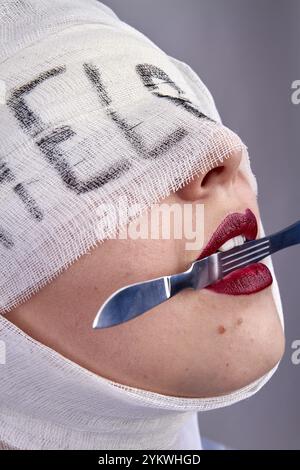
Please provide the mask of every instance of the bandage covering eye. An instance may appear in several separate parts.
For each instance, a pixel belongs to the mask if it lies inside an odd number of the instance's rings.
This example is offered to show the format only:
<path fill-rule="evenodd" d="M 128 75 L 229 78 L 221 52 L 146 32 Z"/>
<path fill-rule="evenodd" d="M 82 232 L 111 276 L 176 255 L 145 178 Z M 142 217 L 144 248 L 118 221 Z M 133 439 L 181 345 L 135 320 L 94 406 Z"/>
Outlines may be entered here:
<path fill-rule="evenodd" d="M 246 146 L 236 134 L 222 123 L 211 93 L 191 67 L 182 61 L 169 56 L 143 34 L 120 20 L 114 12 L 96 0 L 3 0 L 0 7 L 0 265 L 0 341 L 6 348 L 6 364 L 0 364 L 0 439 L 3 448 L 164 449 L 194 449 L 200 446 L 196 412 L 230 405 L 257 392 L 275 371 L 276 367 L 256 382 L 225 396 L 205 399 L 172 397 L 123 385 L 93 374 L 30 337 L 9 321 L 9 311 L 27 300 L 85 253 L 115 234 L 143 211 L 189 182 L 194 176 L 214 167 L 239 148 L 242 152 L 241 168 L 256 194 L 257 187 Z M 108 211 L 104 218 L 101 207 L 116 204 L 124 200 L 131 209 L 121 221 Z M 270 258 L 268 262 L 274 279 L 272 289 L 280 317 L 283 322 L 277 283 Z"/>

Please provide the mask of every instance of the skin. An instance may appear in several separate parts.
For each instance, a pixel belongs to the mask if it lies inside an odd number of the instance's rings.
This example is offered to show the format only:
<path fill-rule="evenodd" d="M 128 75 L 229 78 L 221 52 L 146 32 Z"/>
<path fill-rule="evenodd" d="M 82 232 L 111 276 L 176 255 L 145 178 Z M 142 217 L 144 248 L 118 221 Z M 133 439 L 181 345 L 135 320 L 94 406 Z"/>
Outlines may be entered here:
<path fill-rule="evenodd" d="M 255 294 L 235 296 L 220 294 L 204 289 L 199 291 L 185 290 L 166 302 L 131 321 L 111 328 L 92 330 L 92 323 L 100 306 L 115 290 L 128 284 L 186 270 L 199 254 L 199 250 L 191 251 L 185 249 L 186 239 L 132 240 L 119 238 L 105 241 L 75 262 L 52 282 L 27 301 L 10 312 L 7 318 L 33 337 L 70 359 L 95 373 L 120 383 L 168 395 L 186 397 L 208 397 L 225 394 L 251 383 L 271 369 L 282 357 L 284 350 L 284 336 L 272 295 L 270 286 Z M 204 244 L 229 212 L 244 212 L 248 206 L 259 220 L 260 216 L 256 197 L 240 167 L 241 153 L 236 151 L 211 171 L 196 177 L 184 187 L 160 202 L 172 204 L 204 204 Z"/>

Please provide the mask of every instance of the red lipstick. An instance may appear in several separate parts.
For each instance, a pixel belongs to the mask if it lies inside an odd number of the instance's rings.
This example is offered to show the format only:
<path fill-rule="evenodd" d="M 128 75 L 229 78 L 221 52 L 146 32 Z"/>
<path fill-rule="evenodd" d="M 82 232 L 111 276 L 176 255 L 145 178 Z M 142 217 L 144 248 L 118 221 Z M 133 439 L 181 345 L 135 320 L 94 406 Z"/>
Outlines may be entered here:
<path fill-rule="evenodd" d="M 230 273 L 215 283 L 205 288 L 216 292 L 231 295 L 246 295 L 260 291 L 272 284 L 273 280 L 271 272 L 265 264 L 261 263 L 255 263 L 246 267 L 238 269 Z M 253 212 L 248 207 L 244 213 L 232 213 L 227 216 L 218 227 L 196 260 L 199 260 L 214 253 L 227 241 L 239 235 L 243 235 L 247 241 L 256 239 L 258 231 L 257 221 Z"/>

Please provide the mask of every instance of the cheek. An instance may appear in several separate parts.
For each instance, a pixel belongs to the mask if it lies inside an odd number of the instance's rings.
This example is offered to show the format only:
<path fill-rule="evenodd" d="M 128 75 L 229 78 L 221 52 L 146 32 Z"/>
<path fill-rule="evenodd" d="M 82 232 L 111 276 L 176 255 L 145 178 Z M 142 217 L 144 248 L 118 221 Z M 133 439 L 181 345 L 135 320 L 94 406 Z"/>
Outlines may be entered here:
<path fill-rule="evenodd" d="M 240 169 L 237 174 L 237 177 L 235 181 L 234 188 L 239 198 L 240 199 L 246 203 L 248 202 L 252 202 L 254 204 L 252 205 L 257 204 L 257 196 L 251 183 L 249 180 L 249 176 L 244 174 L 246 173 Z"/>
<path fill-rule="evenodd" d="M 130 279 L 134 279 L 133 282 L 141 281 L 177 272 L 182 270 L 182 262 L 184 254 L 184 240 L 165 239 L 155 240 L 149 239 L 147 240 L 136 240 L 129 243 L 127 249 L 124 253 L 124 261 L 127 265 L 127 272 L 128 276 L 126 280 Z"/>

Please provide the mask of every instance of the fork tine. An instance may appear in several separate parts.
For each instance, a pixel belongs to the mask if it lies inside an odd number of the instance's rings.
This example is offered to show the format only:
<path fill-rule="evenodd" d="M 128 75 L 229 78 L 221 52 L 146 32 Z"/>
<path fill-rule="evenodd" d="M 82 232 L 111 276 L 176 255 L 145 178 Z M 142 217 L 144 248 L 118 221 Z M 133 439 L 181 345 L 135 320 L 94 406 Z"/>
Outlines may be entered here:
<path fill-rule="evenodd" d="M 266 247 L 266 249 L 262 250 L 260 253 L 255 256 L 252 256 L 251 254 L 250 258 L 239 263 L 235 263 L 228 267 L 223 270 L 223 274 L 227 274 L 232 271 L 238 268 L 239 267 L 245 267 L 250 264 L 251 264 L 255 261 L 257 262 L 263 259 L 270 254 L 270 249 Z"/>
<path fill-rule="evenodd" d="M 235 252 L 231 254 L 227 255 L 227 252 L 222 253 L 222 260 L 223 260 L 227 259 L 236 255 L 236 253 L 241 254 L 247 251 L 252 250 L 254 249 L 252 248 L 257 248 L 258 246 L 262 246 L 269 243 L 269 239 L 267 237 L 267 239 L 252 241 L 248 243 L 246 245 L 248 246 L 245 248 L 243 248 L 243 245 L 236 247 Z M 249 248 L 249 243 L 252 245 Z"/>
<path fill-rule="evenodd" d="M 231 260 L 224 263 L 222 258 L 222 266 L 224 266 L 235 262 L 239 260 L 253 255 L 254 254 L 262 251 L 269 248 L 269 246 L 270 245 L 266 244 L 260 248 L 256 249 L 256 244 L 247 254 L 240 256 L 240 254 L 248 250 L 240 251 L 242 252 L 230 256 L 232 256 L 232 258 Z M 247 249 L 249 250 L 251 249 Z"/>

